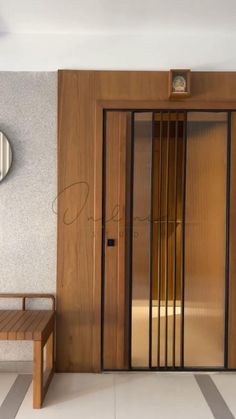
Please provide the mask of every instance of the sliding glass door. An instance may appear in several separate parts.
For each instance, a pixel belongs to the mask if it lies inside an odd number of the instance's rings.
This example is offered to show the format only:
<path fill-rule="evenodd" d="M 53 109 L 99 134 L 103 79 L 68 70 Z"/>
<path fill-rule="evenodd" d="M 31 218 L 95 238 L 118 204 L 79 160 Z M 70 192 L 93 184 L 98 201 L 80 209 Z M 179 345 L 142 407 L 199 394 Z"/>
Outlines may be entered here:
<path fill-rule="evenodd" d="M 198 369 L 213 368 L 220 369 L 227 368 L 228 336 L 229 256 L 230 245 L 229 224 L 231 112 L 225 112 L 165 111 L 143 111 L 123 112 L 109 111 L 106 115 L 104 153 L 106 164 L 104 174 L 104 191 L 103 238 L 104 254 L 103 369 L 174 369 L 193 368 Z"/>

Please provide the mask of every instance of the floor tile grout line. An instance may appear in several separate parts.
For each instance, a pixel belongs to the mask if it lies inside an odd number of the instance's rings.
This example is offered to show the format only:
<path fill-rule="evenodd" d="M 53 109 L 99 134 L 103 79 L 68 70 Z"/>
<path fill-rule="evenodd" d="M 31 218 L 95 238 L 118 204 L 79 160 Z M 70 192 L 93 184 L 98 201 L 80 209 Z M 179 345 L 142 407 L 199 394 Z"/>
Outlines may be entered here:
<path fill-rule="evenodd" d="M 10 385 L 9 390 L 8 390 L 6 395 L 4 399 L 3 399 L 1 404 L 0 405 L 0 410 L 8 394 L 15 382 L 19 374 L 15 373 L 13 373 L 15 376 L 16 374 L 16 376 L 12 384 Z M 3 373 L 6 374 L 6 372 Z M 10 373 L 8 374 L 13 374 L 11 373 Z M 1 419 L 1 416 L 0 418 Z"/>
<path fill-rule="evenodd" d="M 24 399 L 32 381 L 32 375 L 28 374 L 18 374 L 14 382 L 8 392 L 0 408 L 0 417 L 6 419 L 13 419 L 15 418 Z"/>
<path fill-rule="evenodd" d="M 215 419 L 235 419 L 235 417 L 232 413 L 226 402 L 210 375 L 205 375 L 195 374 L 194 377 L 207 403 Z"/>

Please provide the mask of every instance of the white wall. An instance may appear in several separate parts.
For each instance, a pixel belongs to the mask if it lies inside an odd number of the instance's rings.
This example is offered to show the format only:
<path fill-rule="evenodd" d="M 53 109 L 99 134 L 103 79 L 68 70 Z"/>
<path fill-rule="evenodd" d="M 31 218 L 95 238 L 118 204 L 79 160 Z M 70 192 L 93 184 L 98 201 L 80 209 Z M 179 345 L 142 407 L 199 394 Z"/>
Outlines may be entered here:
<path fill-rule="evenodd" d="M 4 181 L 0 183 L 0 292 L 38 292 L 43 293 L 50 292 L 54 293 L 56 286 L 56 216 L 52 210 L 52 204 L 57 192 L 56 172 L 57 168 L 56 158 L 57 94 L 57 73 L 16 73 L 0 72 L 0 130 L 6 134 L 12 146 L 13 154 L 13 164 L 10 172 Z M 31 345 L 27 343 L 5 342 L 0 342 L 0 360 L 23 360 L 32 359 Z"/>
<path fill-rule="evenodd" d="M 229 70 L 234 71 L 236 67 L 236 50 L 234 46 L 236 42 L 236 32 L 224 30 L 224 32 L 191 30 L 185 31 L 184 20 L 182 31 L 174 32 L 170 30 L 163 32 L 149 32 L 134 34 L 88 35 L 84 34 L 13 34 L 1 33 L 0 38 L 0 71 L 55 71 L 62 68 L 87 69 L 108 69 L 167 70 L 171 68 L 190 68 L 194 70 Z"/>

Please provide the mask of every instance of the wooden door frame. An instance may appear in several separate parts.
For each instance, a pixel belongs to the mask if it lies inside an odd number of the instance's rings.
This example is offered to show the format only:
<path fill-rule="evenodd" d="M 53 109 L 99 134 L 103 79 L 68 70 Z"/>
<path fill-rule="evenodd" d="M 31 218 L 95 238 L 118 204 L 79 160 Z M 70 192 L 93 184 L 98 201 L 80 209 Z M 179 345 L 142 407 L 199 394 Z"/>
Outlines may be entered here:
<path fill-rule="evenodd" d="M 92 257 L 93 263 L 91 287 L 92 291 L 92 302 L 87 302 L 92 305 L 91 311 L 92 315 L 91 336 L 90 342 L 92 343 L 91 356 L 83 368 L 83 359 L 77 367 L 76 363 L 70 367 L 65 348 L 65 353 L 57 362 L 58 371 L 90 371 L 97 372 L 101 371 L 101 335 L 102 319 L 101 312 L 102 290 L 102 199 L 103 177 L 103 116 L 105 110 L 133 110 L 137 109 L 154 110 L 236 110 L 236 72 L 192 72 L 192 80 L 193 92 L 192 97 L 177 101 L 168 99 L 168 72 L 102 71 L 89 71 L 59 70 L 59 108 L 58 123 L 59 139 L 58 168 L 59 178 L 58 185 L 59 193 L 65 186 L 65 177 L 62 173 L 69 161 L 64 161 L 61 147 L 67 141 L 68 145 L 73 141 L 84 142 L 81 132 L 77 138 L 75 133 L 71 134 L 69 140 L 65 139 L 67 126 L 69 128 L 70 119 L 64 115 L 67 105 L 71 108 L 73 112 L 78 112 L 78 119 L 85 117 L 90 121 L 92 127 L 89 136 L 93 150 L 94 167 L 93 202 L 93 217 L 94 222 L 93 253 Z M 58 250 L 57 287 L 59 319 L 58 324 L 58 348 L 62 345 L 63 335 L 60 328 L 66 324 L 60 323 L 66 315 L 65 303 L 62 301 L 64 289 L 62 286 L 67 280 L 62 268 L 66 255 L 62 242 L 64 229 L 58 220 Z M 146 95 L 144 87 L 150 79 L 157 89 L 157 94 L 151 90 Z M 120 92 L 118 88 L 123 81 L 129 87 Z M 70 88 L 78 89 L 79 95 L 75 96 L 73 92 L 67 92 Z M 132 87 L 136 82 L 142 86 L 136 90 Z M 58 215 L 62 206 L 58 200 Z M 153 100 L 155 96 L 160 100 Z M 82 267 L 81 276 L 85 268 Z"/>

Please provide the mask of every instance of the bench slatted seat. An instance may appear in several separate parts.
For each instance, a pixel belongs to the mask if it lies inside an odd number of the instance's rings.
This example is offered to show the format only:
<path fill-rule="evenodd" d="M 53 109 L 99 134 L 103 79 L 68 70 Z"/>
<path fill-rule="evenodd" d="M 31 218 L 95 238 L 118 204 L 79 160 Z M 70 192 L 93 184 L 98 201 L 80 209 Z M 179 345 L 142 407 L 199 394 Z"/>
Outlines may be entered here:
<path fill-rule="evenodd" d="M 11 341 L 21 340 L 34 342 L 34 355 L 33 378 L 33 408 L 41 408 L 43 400 L 54 373 L 54 365 L 55 361 L 54 356 L 55 320 L 55 297 L 50 294 L 0 294 L 0 298 L 22 298 L 22 310 L 0 310 L 0 340 L 7 340 Z M 26 298 L 49 298 L 52 302 L 52 310 L 26 310 Z M 46 348 L 46 371 L 43 370 L 43 353 L 44 345 Z"/>

